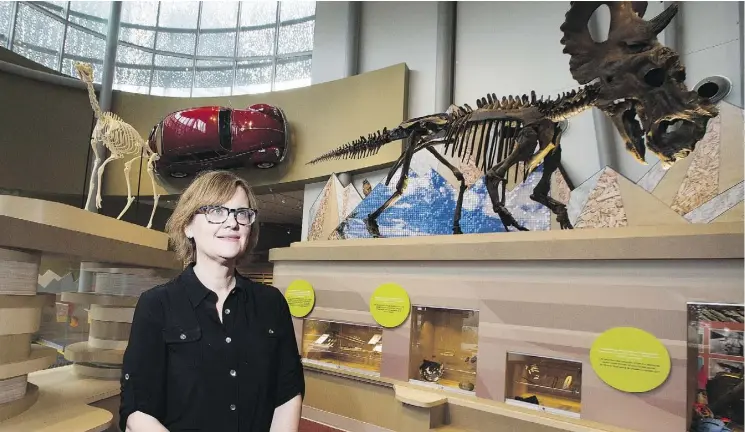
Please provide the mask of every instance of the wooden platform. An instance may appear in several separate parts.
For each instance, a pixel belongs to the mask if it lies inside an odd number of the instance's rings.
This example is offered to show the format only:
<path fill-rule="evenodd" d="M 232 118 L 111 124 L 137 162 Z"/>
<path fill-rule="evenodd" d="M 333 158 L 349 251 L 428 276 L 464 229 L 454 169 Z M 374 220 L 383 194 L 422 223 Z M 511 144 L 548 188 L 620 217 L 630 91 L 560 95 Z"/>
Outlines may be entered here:
<path fill-rule="evenodd" d="M 17 249 L 78 258 L 84 261 L 103 262 L 122 265 L 170 269 L 180 269 L 180 263 L 176 261 L 174 253 L 168 251 L 168 238 L 164 233 L 64 204 L 36 199 L 4 195 L 0 195 L 0 247 Z"/>
<path fill-rule="evenodd" d="M 0 432 L 104 432 L 111 424 L 113 417 L 112 413 L 106 410 L 89 406 L 90 404 L 119 394 L 119 382 L 115 380 L 103 380 L 79 377 L 73 370 L 72 365 L 30 373 L 28 377 L 29 384 L 35 391 L 27 391 L 27 395 L 33 395 L 38 390 L 37 401 L 18 415 L 0 423 Z"/>

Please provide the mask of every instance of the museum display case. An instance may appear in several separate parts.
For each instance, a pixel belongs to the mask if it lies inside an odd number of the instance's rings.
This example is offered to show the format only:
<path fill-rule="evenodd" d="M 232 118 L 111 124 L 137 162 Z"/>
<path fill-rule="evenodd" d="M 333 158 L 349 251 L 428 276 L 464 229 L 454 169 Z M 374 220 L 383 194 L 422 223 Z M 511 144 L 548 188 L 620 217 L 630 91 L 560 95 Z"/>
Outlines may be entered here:
<path fill-rule="evenodd" d="M 745 329 L 745 305 L 690 302 L 688 306 L 688 326 L 689 350 L 696 361 L 689 361 L 689 383 L 696 385 L 692 390 L 689 386 L 689 403 L 692 408 L 691 432 L 701 432 L 713 430 L 743 432 L 743 368 L 745 359 L 743 355 L 743 336 Z"/>
<path fill-rule="evenodd" d="M 472 393 L 475 387 L 477 373 L 479 312 L 475 310 L 464 310 L 419 306 L 413 306 L 411 317 L 411 335 L 409 377 L 411 382 L 447 389 L 458 389 Z"/>
<path fill-rule="evenodd" d="M 509 404 L 579 418 L 581 409 L 582 362 L 508 352 L 507 357 L 505 385 L 505 402 Z"/>
<path fill-rule="evenodd" d="M 305 319 L 303 323 L 302 348 L 302 358 L 305 363 L 318 364 L 324 366 L 331 366 L 343 369 L 349 369 L 375 375 L 380 374 L 383 345 L 382 334 L 382 329 L 378 326 L 313 319 Z"/>

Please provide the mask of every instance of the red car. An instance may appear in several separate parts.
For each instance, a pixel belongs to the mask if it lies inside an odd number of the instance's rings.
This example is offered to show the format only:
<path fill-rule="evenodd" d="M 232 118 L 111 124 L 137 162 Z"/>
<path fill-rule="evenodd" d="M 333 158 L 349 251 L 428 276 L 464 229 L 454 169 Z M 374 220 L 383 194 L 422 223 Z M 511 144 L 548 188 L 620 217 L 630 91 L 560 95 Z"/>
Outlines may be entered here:
<path fill-rule="evenodd" d="M 253 166 L 263 169 L 271 168 L 282 162 L 287 154 L 289 137 L 288 126 L 284 113 L 280 108 L 264 104 L 257 104 L 244 109 L 237 109 L 215 106 L 196 107 L 177 111 L 168 115 L 153 128 L 148 139 L 148 144 L 151 150 L 159 154 L 160 159 L 155 162 L 155 170 L 158 175 L 165 177 L 182 178 L 196 175 L 200 171 L 215 169 L 227 169 Z"/>

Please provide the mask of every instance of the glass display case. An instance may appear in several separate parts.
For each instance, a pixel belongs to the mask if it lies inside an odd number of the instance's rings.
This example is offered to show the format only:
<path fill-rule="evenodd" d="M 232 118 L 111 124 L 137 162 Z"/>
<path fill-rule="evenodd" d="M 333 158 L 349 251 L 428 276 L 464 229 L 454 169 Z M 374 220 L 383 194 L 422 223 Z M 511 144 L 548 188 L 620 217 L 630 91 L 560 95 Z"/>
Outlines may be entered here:
<path fill-rule="evenodd" d="M 740 432 L 744 431 L 743 412 L 745 391 L 743 387 L 743 372 L 745 359 L 743 355 L 743 334 L 745 330 L 745 304 L 688 303 L 689 386 L 688 393 L 689 405 L 692 409 L 689 431 L 694 432 L 720 431 L 725 432 Z"/>
<path fill-rule="evenodd" d="M 381 359 L 383 346 L 382 333 L 382 328 L 377 326 L 339 322 L 316 319 L 305 319 L 303 325 L 302 350 L 303 362 L 354 370 L 376 375 L 380 374 Z"/>
<path fill-rule="evenodd" d="M 505 396 L 506 403 L 572 417 L 579 418 L 581 410 L 581 396 L 582 362 L 529 355 L 518 353 L 507 353 Z"/>
<path fill-rule="evenodd" d="M 409 381 L 440 388 L 465 391 L 470 393 L 474 391 L 476 381 L 478 342 L 478 311 L 415 306 L 412 309 Z"/>

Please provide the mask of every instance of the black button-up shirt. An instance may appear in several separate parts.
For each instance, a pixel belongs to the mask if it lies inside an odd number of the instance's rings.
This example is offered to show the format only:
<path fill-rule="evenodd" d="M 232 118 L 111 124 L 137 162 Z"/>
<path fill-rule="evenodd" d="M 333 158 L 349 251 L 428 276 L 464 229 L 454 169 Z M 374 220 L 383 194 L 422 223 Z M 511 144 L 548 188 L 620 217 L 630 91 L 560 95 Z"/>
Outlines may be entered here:
<path fill-rule="evenodd" d="M 216 308 L 217 296 L 200 282 L 191 265 L 173 280 L 143 293 L 136 306 L 128 346 L 124 355 L 121 383 L 120 428 L 124 431 L 128 416 L 138 410 L 156 418 L 170 431 L 249 432 L 269 431 L 274 409 L 299 394 L 304 396 L 305 387 L 301 363 L 288 306 L 280 291 L 274 287 L 254 282 L 236 273 L 236 285 L 224 302 L 221 323 Z"/>

